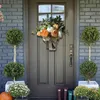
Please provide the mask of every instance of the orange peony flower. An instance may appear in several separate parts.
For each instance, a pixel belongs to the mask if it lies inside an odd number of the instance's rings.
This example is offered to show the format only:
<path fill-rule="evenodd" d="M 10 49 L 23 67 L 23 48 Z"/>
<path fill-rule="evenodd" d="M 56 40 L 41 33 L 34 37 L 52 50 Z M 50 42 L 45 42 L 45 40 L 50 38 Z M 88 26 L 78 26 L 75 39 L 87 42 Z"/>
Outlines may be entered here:
<path fill-rule="evenodd" d="M 56 29 L 58 29 L 58 24 L 55 24 L 52 26 Z"/>
<path fill-rule="evenodd" d="M 41 32 L 37 32 L 37 36 L 41 36 Z"/>
<path fill-rule="evenodd" d="M 43 37 L 47 37 L 49 33 L 47 30 L 48 29 L 43 29 L 41 33 L 42 38 Z"/>
<path fill-rule="evenodd" d="M 52 38 L 53 37 L 57 37 L 58 35 L 58 30 L 53 30 L 51 33 Z"/>

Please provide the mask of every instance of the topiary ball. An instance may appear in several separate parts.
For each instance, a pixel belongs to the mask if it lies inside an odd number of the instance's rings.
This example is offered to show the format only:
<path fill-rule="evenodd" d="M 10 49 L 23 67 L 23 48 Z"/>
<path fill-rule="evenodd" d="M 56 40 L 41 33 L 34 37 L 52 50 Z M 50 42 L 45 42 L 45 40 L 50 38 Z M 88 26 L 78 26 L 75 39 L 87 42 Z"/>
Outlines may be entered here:
<path fill-rule="evenodd" d="M 80 71 L 81 75 L 83 75 L 85 79 L 89 80 L 93 78 L 96 74 L 97 70 L 97 67 L 95 63 L 91 61 L 87 61 L 83 62 L 80 66 Z"/>
<path fill-rule="evenodd" d="M 81 38 L 84 42 L 86 44 L 89 46 L 94 43 L 100 39 L 100 34 L 96 27 L 93 27 L 89 26 L 91 27 L 86 27 L 81 36 Z"/>
<path fill-rule="evenodd" d="M 22 42 L 23 38 L 23 33 L 18 29 L 10 29 L 12 30 L 8 30 L 6 34 L 6 40 L 9 44 L 13 45 L 17 45 L 17 46 Z"/>
<path fill-rule="evenodd" d="M 8 64 L 7 64 L 4 69 L 4 75 L 11 78 L 16 80 L 23 76 L 24 74 L 24 66 L 23 65 L 19 63 L 12 62 Z"/>

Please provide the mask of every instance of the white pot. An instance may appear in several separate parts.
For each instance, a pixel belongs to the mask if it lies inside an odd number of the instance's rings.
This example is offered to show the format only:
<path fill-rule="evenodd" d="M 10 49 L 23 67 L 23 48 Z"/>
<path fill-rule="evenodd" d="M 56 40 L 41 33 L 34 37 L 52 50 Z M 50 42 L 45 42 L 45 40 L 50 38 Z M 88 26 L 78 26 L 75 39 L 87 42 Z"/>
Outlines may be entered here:
<path fill-rule="evenodd" d="M 89 81 L 89 84 L 88 81 L 78 81 L 78 86 L 85 86 L 89 88 L 92 88 L 99 89 L 99 84 L 95 81 Z"/>
<path fill-rule="evenodd" d="M 14 81 L 7 81 L 7 83 L 5 85 L 5 92 L 8 92 L 9 87 L 13 84 L 14 84 Z M 15 83 L 20 83 L 25 84 L 25 81 L 15 81 Z"/>

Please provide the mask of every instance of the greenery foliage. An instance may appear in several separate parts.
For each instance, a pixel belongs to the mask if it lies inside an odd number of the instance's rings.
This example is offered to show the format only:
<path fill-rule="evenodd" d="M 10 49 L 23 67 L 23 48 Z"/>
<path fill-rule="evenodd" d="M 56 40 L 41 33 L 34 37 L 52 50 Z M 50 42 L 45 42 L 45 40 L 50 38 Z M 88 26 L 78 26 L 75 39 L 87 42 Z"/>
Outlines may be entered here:
<path fill-rule="evenodd" d="M 20 83 L 15 83 L 10 86 L 8 92 L 9 90 L 9 92 L 12 96 L 13 97 L 25 97 L 29 95 L 30 90 L 27 86 L 27 85 Z"/>
<path fill-rule="evenodd" d="M 87 44 L 89 47 L 91 45 L 100 39 L 100 34 L 96 27 L 86 27 L 84 31 L 83 32 L 81 37 L 85 44 Z"/>
<path fill-rule="evenodd" d="M 18 46 L 22 41 L 23 39 L 23 33 L 18 29 L 10 29 L 12 30 L 8 30 L 6 34 L 6 40 L 9 44 Z"/>
<path fill-rule="evenodd" d="M 80 66 L 80 71 L 81 75 L 83 75 L 85 79 L 89 80 L 94 77 L 97 71 L 97 67 L 95 63 L 91 61 L 87 61 L 83 62 Z"/>
<path fill-rule="evenodd" d="M 90 90 L 89 88 L 88 96 L 90 100 L 100 100 L 100 91 L 92 88 Z"/>
<path fill-rule="evenodd" d="M 74 91 L 74 95 L 77 97 L 87 97 L 88 96 L 88 92 L 89 92 L 88 88 L 84 86 L 77 86 Z"/>
<path fill-rule="evenodd" d="M 74 91 L 74 95 L 77 97 L 86 97 L 90 99 L 88 100 L 100 100 L 100 88 L 99 90 L 93 89 L 95 88 L 90 88 L 83 86 L 77 86 Z"/>
<path fill-rule="evenodd" d="M 4 75 L 13 79 L 16 80 L 23 76 L 24 72 L 24 66 L 18 63 L 12 62 L 8 64 L 7 64 L 4 69 Z"/>
<path fill-rule="evenodd" d="M 57 24 L 59 27 L 58 26 L 59 30 L 62 30 L 62 32 L 65 32 L 65 25 L 64 25 L 61 17 L 60 16 L 56 16 L 56 18 L 51 17 L 46 19 L 43 19 L 43 23 L 42 21 L 41 24 L 37 29 L 37 33 L 39 31 L 41 31 L 41 29 L 46 28 L 49 26 L 54 26 L 52 25 Z"/>

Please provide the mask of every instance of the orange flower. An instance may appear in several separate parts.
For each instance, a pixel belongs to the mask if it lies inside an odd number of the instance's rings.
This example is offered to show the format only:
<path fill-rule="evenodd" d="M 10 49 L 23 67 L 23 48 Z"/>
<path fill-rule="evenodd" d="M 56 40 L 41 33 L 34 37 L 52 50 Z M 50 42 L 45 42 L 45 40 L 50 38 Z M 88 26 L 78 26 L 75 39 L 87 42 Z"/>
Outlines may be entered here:
<path fill-rule="evenodd" d="M 58 24 L 55 24 L 52 26 L 56 29 L 58 29 Z"/>
<path fill-rule="evenodd" d="M 41 32 L 37 32 L 37 36 L 41 36 Z"/>
<path fill-rule="evenodd" d="M 43 29 L 41 33 L 42 38 L 43 37 L 47 37 L 49 33 L 47 30 L 48 29 Z"/>
<path fill-rule="evenodd" d="M 52 38 L 53 37 L 57 37 L 58 35 L 58 30 L 53 30 L 51 33 Z"/>

